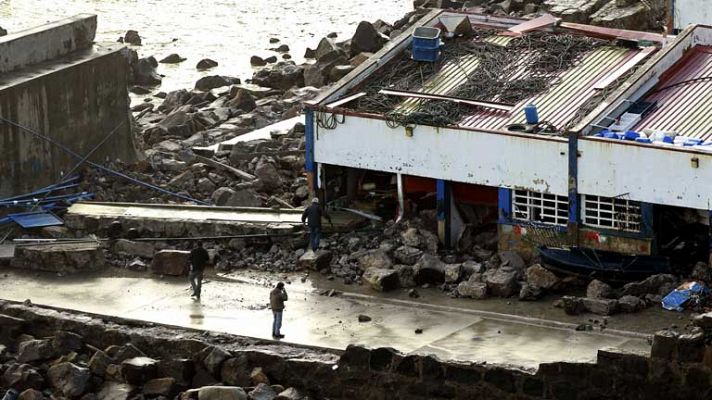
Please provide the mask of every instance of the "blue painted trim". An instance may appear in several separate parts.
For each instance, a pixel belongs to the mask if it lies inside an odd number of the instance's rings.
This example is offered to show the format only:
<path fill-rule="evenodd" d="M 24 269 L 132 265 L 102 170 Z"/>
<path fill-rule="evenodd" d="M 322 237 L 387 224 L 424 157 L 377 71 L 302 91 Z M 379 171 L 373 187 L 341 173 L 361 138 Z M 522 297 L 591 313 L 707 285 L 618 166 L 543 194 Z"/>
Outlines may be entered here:
<path fill-rule="evenodd" d="M 305 169 L 307 173 L 315 173 L 314 150 L 315 141 L 314 138 L 314 111 L 310 109 L 306 109 L 305 118 Z"/>
<path fill-rule="evenodd" d="M 578 180 L 578 135 L 575 133 L 570 133 L 568 140 L 568 198 L 569 202 L 568 221 L 571 224 L 578 224 L 580 220 L 579 211 L 580 210 L 579 203 L 580 199 L 579 198 L 577 186 Z"/>
<path fill-rule="evenodd" d="M 511 221 L 512 217 L 512 190 L 507 188 L 500 187 L 498 190 L 498 214 L 500 222 L 504 222 Z"/>
<path fill-rule="evenodd" d="M 641 229 L 640 234 L 646 237 L 650 237 L 654 236 L 654 205 L 650 203 L 641 203 Z"/>
<path fill-rule="evenodd" d="M 711 254 L 712 252 L 712 210 L 710 210 L 708 215 L 709 221 L 710 232 L 709 239 L 709 249 Z"/>
<path fill-rule="evenodd" d="M 438 179 L 436 182 L 436 194 L 437 214 L 437 218 L 440 222 L 446 219 L 447 214 L 446 210 L 447 210 L 446 202 L 447 198 L 446 193 L 447 186 L 446 185 L 446 181 Z"/>

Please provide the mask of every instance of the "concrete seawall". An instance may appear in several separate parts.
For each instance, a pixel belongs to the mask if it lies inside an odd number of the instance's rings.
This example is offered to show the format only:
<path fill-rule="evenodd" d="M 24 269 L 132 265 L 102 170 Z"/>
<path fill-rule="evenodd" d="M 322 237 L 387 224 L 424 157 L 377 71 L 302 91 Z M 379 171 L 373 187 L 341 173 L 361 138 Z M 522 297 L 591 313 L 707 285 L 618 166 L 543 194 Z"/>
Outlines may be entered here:
<path fill-rule="evenodd" d="M 65 145 L 78 154 L 85 155 L 110 132 L 119 127 L 109 140 L 92 156 L 91 161 L 102 162 L 106 159 L 131 161 L 136 158 L 136 150 L 133 144 L 127 87 L 127 64 L 121 53 L 122 46 L 116 43 L 105 46 L 92 44 L 96 25 L 96 16 L 81 16 L 24 32 L 29 38 L 19 33 L 0 43 L 0 49 L 10 48 L 3 56 L 0 72 L 9 68 L 14 71 L 0 73 L 0 117 L 13 122 L 0 122 L 0 148 L 4 156 L 0 159 L 0 196 L 22 193 L 57 181 L 61 173 L 67 173 L 78 160 L 57 146 L 35 136 L 27 130 L 14 125 L 18 124 Z M 16 47 L 30 46 L 37 51 L 20 52 Z M 19 54 L 14 61 L 5 59 L 5 54 Z"/>

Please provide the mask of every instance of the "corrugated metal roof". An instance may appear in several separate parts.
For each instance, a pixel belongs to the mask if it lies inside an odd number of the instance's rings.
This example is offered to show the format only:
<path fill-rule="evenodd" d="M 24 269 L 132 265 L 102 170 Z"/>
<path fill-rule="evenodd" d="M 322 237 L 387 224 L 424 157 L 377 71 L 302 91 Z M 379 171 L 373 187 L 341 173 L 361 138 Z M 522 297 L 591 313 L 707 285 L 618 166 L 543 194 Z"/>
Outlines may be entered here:
<path fill-rule="evenodd" d="M 712 47 L 706 46 L 698 46 L 693 48 L 679 61 L 662 76 L 660 82 L 644 100 L 650 102 L 657 102 L 657 108 L 636 125 L 635 130 L 651 129 L 673 132 L 683 135 L 706 140 L 712 139 L 712 79 L 707 79 L 712 77 Z"/>

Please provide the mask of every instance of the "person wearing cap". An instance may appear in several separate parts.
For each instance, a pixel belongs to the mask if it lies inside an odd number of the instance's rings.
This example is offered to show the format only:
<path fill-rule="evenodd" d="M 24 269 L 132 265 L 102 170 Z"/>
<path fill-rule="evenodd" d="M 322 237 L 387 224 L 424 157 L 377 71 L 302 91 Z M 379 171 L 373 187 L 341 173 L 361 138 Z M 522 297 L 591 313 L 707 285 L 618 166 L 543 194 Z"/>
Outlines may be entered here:
<path fill-rule="evenodd" d="M 309 232 L 309 241 L 312 252 L 316 252 L 319 246 L 321 234 L 321 225 L 322 217 L 327 219 L 333 227 L 333 224 L 330 217 L 323 208 L 319 205 L 319 199 L 314 197 L 311 205 L 305 209 L 302 215 L 302 223 L 307 225 Z"/>
<path fill-rule="evenodd" d="M 270 304 L 273 314 L 273 321 L 272 334 L 273 338 L 285 338 L 281 333 L 282 317 L 284 308 L 285 308 L 284 302 L 288 300 L 288 297 L 283 282 L 279 282 L 270 293 Z"/>

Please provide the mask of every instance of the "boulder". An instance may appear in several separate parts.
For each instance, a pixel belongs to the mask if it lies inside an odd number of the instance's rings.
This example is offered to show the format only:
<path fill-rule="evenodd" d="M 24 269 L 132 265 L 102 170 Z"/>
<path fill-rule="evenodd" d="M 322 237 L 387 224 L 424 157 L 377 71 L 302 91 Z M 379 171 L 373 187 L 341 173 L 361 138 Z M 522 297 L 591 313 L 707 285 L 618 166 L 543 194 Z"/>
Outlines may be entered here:
<path fill-rule="evenodd" d="M 97 394 L 98 399 L 103 400 L 129 400 L 134 392 L 134 388 L 132 386 L 122 383 L 114 382 L 110 381 L 106 381 L 101 387 Z"/>
<path fill-rule="evenodd" d="M 303 269 L 314 270 L 319 271 L 330 268 L 330 264 L 332 257 L 332 253 L 324 250 L 318 249 L 316 252 L 310 251 L 305 252 L 304 254 L 300 256 L 297 262 L 297 269 Z"/>
<path fill-rule="evenodd" d="M 157 62 L 151 57 L 147 58 L 139 58 L 131 67 L 132 79 L 129 83 L 152 86 L 161 84 L 163 78 L 157 73 L 156 68 Z"/>
<path fill-rule="evenodd" d="M 663 296 L 668 294 L 667 288 L 677 286 L 678 282 L 675 276 L 668 274 L 657 274 L 649 277 L 642 281 L 629 283 L 623 286 L 622 295 L 630 295 L 640 297 L 646 294 L 663 295 Z"/>
<path fill-rule="evenodd" d="M 305 395 L 295 388 L 292 387 L 285 390 L 279 393 L 279 394 L 276 398 L 276 400 L 303 400 L 305 397 Z"/>
<path fill-rule="evenodd" d="M 712 283 L 712 268 L 706 263 L 702 262 L 698 262 L 694 267 L 690 275 L 690 278 L 708 283 Z"/>
<path fill-rule="evenodd" d="M 175 53 L 173 53 L 169 55 L 160 60 L 159 63 L 170 64 L 176 64 L 182 62 L 186 60 L 187 59 Z"/>
<path fill-rule="evenodd" d="M 582 298 L 583 305 L 586 310 L 592 313 L 600 315 L 611 315 L 617 312 L 618 306 L 617 300 L 613 299 L 602 299 Z"/>
<path fill-rule="evenodd" d="M 5 36 L 8 34 L 8 31 L 5 29 L 1 27 L 0 28 L 0 37 Z"/>
<path fill-rule="evenodd" d="M 203 360 L 203 365 L 207 371 L 213 375 L 213 376 L 220 377 L 221 369 L 223 362 L 230 358 L 231 354 L 226 350 L 217 346 L 213 346 Z"/>
<path fill-rule="evenodd" d="M 80 367 L 68 362 L 58 364 L 54 365 L 47 370 L 47 377 L 51 386 L 62 393 L 67 397 L 71 398 L 80 396 L 87 392 L 90 387 L 91 375 L 89 369 Z"/>
<path fill-rule="evenodd" d="M 329 58 L 335 58 L 340 54 L 344 54 L 343 51 L 338 46 L 335 41 L 329 38 L 322 38 L 314 52 L 314 58 L 319 61 Z"/>
<path fill-rule="evenodd" d="M 236 190 L 226 187 L 221 187 L 214 191 L 211 197 L 214 204 L 218 206 L 239 207 L 262 207 L 262 201 L 257 193 L 254 189 L 248 188 Z"/>
<path fill-rule="evenodd" d="M 436 256 L 429 254 L 424 254 L 418 261 L 415 266 L 416 270 L 417 281 L 419 284 L 432 283 L 443 283 L 445 278 L 445 264 Z"/>
<path fill-rule="evenodd" d="M 268 384 L 270 383 L 269 379 L 264 371 L 261 367 L 256 367 L 251 371 L 250 376 L 251 381 L 255 386 L 261 383 Z"/>
<path fill-rule="evenodd" d="M 412 227 L 407 229 L 401 233 L 401 239 L 404 245 L 418 248 L 421 244 L 421 238 L 418 232 L 417 228 Z"/>
<path fill-rule="evenodd" d="M 128 30 L 125 34 L 123 38 L 123 42 L 138 46 L 142 45 L 142 40 L 139 34 L 136 30 Z"/>
<path fill-rule="evenodd" d="M 157 374 L 157 369 L 158 361 L 148 357 L 135 357 L 123 361 L 121 364 L 121 374 L 125 382 L 134 385 L 142 385 L 148 381 L 155 378 Z"/>
<path fill-rule="evenodd" d="M 608 299 L 614 297 L 613 288 L 609 285 L 601 281 L 597 280 L 592 280 L 587 287 L 586 297 L 594 299 Z"/>
<path fill-rule="evenodd" d="M 2 387 L 12 387 L 20 391 L 28 389 L 36 389 L 40 390 L 44 387 L 45 381 L 42 375 L 37 369 L 28 364 L 11 363 L 7 368 L 2 375 Z"/>
<path fill-rule="evenodd" d="M 192 379 L 194 374 L 195 368 L 193 361 L 188 359 L 182 359 L 178 358 L 176 359 L 164 359 L 159 361 L 157 367 L 157 376 L 162 378 L 167 377 L 173 378 L 176 382 L 178 384 L 182 386 L 188 386 L 192 383 Z M 223 377 L 223 380 L 227 381 Z"/>
<path fill-rule="evenodd" d="M 221 87 L 228 86 L 232 84 L 238 84 L 240 83 L 239 79 L 225 76 L 215 75 L 208 75 L 200 78 L 195 84 L 195 89 L 202 91 L 209 91 L 209 90 Z"/>
<path fill-rule="evenodd" d="M 147 381 L 144 385 L 143 390 L 143 395 L 153 397 L 158 396 L 163 396 L 167 398 L 172 398 L 176 395 L 178 390 L 175 379 L 170 377 L 165 378 L 158 378 Z"/>
<path fill-rule="evenodd" d="M 254 174 L 260 181 L 264 188 L 268 190 L 272 190 L 279 189 L 282 184 L 282 179 L 277 168 L 272 163 L 264 161 L 259 161 L 255 169 Z"/>
<path fill-rule="evenodd" d="M 462 264 L 446 264 L 444 268 L 444 277 L 445 283 L 455 283 L 459 282 L 462 277 L 463 273 Z"/>
<path fill-rule="evenodd" d="M 88 363 L 88 367 L 91 372 L 95 375 L 101 377 L 105 376 L 108 365 L 113 364 L 114 360 L 103 351 L 97 350 L 90 359 Z"/>
<path fill-rule="evenodd" d="M 244 355 L 240 355 L 240 356 L 226 360 L 223 364 L 221 370 L 221 377 L 222 381 L 229 385 L 239 386 L 243 387 L 250 386 L 251 382 L 250 375 L 250 371 L 248 367 L 248 358 Z"/>
<path fill-rule="evenodd" d="M 320 64 L 312 64 L 304 66 L 304 84 L 311 87 L 320 88 L 326 84 L 326 78 L 323 72 Z"/>
<path fill-rule="evenodd" d="M 119 239 L 114 242 L 113 249 L 114 253 L 126 255 L 134 257 L 152 258 L 155 250 L 154 245 L 150 242 L 141 242 L 133 241 L 125 239 Z"/>
<path fill-rule="evenodd" d="M 355 66 L 349 64 L 347 65 L 337 65 L 330 69 L 329 74 L 329 82 L 336 82 L 347 75 L 355 69 Z"/>
<path fill-rule="evenodd" d="M 226 103 L 227 106 L 234 108 L 239 109 L 245 112 L 250 112 L 256 108 L 257 106 L 255 99 L 247 90 L 241 89 L 236 92 L 236 93 L 231 100 Z"/>
<path fill-rule="evenodd" d="M 145 355 L 141 350 L 131 343 L 126 344 L 121 346 L 111 346 L 104 351 L 117 362 L 121 362 L 128 359 L 138 357 L 144 357 Z"/>
<path fill-rule="evenodd" d="M 500 264 L 500 268 L 504 268 L 515 271 L 522 277 L 526 268 L 526 263 L 518 252 L 512 250 L 502 251 L 503 252 L 498 253 L 499 258 L 501 262 Z"/>
<path fill-rule="evenodd" d="M 189 100 L 191 96 L 189 92 L 183 88 L 179 90 L 168 92 L 162 103 L 158 108 L 160 111 L 168 113 L 172 112 L 175 109 L 185 104 Z"/>
<path fill-rule="evenodd" d="M 524 301 L 533 301 L 539 299 L 544 293 L 542 288 L 538 286 L 534 285 L 530 283 L 524 283 L 521 288 L 519 294 L 519 300 Z"/>
<path fill-rule="evenodd" d="M 393 268 L 397 271 L 399 283 L 400 288 L 411 288 L 417 286 L 416 275 L 416 271 L 414 266 L 406 265 L 397 265 Z"/>
<path fill-rule="evenodd" d="M 254 55 L 250 57 L 250 64 L 253 66 L 263 66 L 267 65 L 267 62 L 261 57 Z"/>
<path fill-rule="evenodd" d="M 200 70 L 204 70 L 213 68 L 218 66 L 218 62 L 215 61 L 207 58 L 206 58 L 199 61 L 196 66 L 196 69 Z"/>
<path fill-rule="evenodd" d="M 84 347 L 84 343 L 83 338 L 79 335 L 75 333 L 67 331 L 57 331 L 55 335 L 52 340 L 52 345 L 57 354 L 62 355 L 67 354 L 71 352 L 78 352 Z"/>
<path fill-rule="evenodd" d="M 384 250 L 380 249 L 373 249 L 369 250 L 358 256 L 357 261 L 361 270 L 364 271 L 371 268 L 386 269 L 390 269 L 392 266 L 392 260 Z"/>
<path fill-rule="evenodd" d="M 505 268 L 499 268 L 497 269 L 487 270 L 484 274 L 483 278 L 491 294 L 495 296 L 504 297 L 510 297 L 518 290 L 517 277 L 517 271 Z"/>
<path fill-rule="evenodd" d="M 399 263 L 407 265 L 412 265 L 416 264 L 423 254 L 422 251 L 414 247 L 404 245 L 399 247 L 394 251 L 393 256 Z"/>
<path fill-rule="evenodd" d="M 37 390 L 33 389 L 27 389 L 20 393 L 18 397 L 17 396 L 17 400 L 44 400 L 45 397 L 44 397 L 43 393 Z"/>
<path fill-rule="evenodd" d="M 561 304 L 563 309 L 565 313 L 569 315 L 579 315 L 586 311 L 585 307 L 581 298 L 574 296 L 563 296 L 561 299 Z"/>
<path fill-rule="evenodd" d="M 528 283 L 532 286 L 547 290 L 555 290 L 560 284 L 560 279 L 555 274 L 541 266 L 540 264 L 535 264 L 526 269 L 525 276 Z"/>
<path fill-rule="evenodd" d="M 399 285 L 399 275 L 397 271 L 392 269 L 376 268 L 372 267 L 365 270 L 363 274 L 363 278 L 374 290 L 381 291 L 387 291 L 396 289 Z"/>
<path fill-rule="evenodd" d="M 57 356 L 58 354 L 54 348 L 51 340 L 45 339 L 40 340 L 28 340 L 20 343 L 17 350 L 18 356 L 17 358 L 19 363 L 29 363 L 37 361 L 46 360 Z"/>
<path fill-rule="evenodd" d="M 361 21 L 359 24 L 350 42 L 351 44 L 351 57 L 362 52 L 367 52 L 374 53 L 381 49 L 386 42 L 388 42 L 388 37 L 382 34 L 368 21 Z"/>
<path fill-rule="evenodd" d="M 483 299 L 487 298 L 488 291 L 486 283 L 473 281 L 468 280 L 460 283 L 457 287 L 457 292 L 460 297 L 467 297 L 475 299 Z"/>
<path fill-rule="evenodd" d="M 618 306 L 620 310 L 625 313 L 633 313 L 641 310 L 645 308 L 645 302 L 638 297 L 629 295 L 625 295 L 618 299 Z"/>
<path fill-rule="evenodd" d="M 270 64 L 277 62 L 277 57 L 275 56 L 270 56 L 266 58 L 265 57 L 264 61 Z"/>
<path fill-rule="evenodd" d="M 276 391 L 270 386 L 263 383 L 259 383 L 253 390 L 249 392 L 249 398 L 252 400 L 274 400 L 278 395 Z"/>
<path fill-rule="evenodd" d="M 280 62 L 269 68 L 265 68 L 255 72 L 252 78 L 252 83 L 262 86 L 282 90 L 287 90 L 295 86 L 300 87 L 304 87 L 304 67 L 296 65 L 291 61 Z"/>
<path fill-rule="evenodd" d="M 205 386 L 198 389 L 192 389 L 185 393 L 191 396 L 187 398 L 196 398 L 190 395 L 197 392 L 197 400 L 247 400 L 248 398 L 246 393 L 241 387 L 219 386 Z"/>
<path fill-rule="evenodd" d="M 187 274 L 190 262 L 189 258 L 190 254 L 190 251 L 172 250 L 161 250 L 154 255 L 151 265 L 151 272 L 155 274 L 179 276 Z"/>

